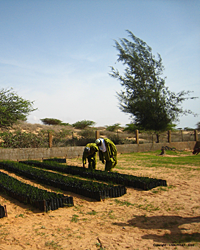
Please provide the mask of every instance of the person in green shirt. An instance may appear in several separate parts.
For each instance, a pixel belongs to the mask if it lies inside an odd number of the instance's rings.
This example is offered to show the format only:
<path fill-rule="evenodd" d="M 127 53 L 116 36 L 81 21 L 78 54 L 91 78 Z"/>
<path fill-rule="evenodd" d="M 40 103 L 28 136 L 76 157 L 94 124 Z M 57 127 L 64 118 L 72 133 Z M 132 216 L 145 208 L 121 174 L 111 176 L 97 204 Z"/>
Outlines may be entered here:
<path fill-rule="evenodd" d="M 88 169 L 92 169 L 90 170 L 96 169 L 97 158 L 96 158 L 98 150 L 98 148 L 96 144 L 94 143 L 88 143 L 85 148 L 83 152 L 82 160 L 83 166 L 84 169 L 85 167 L 87 159 L 88 161 Z"/>
<path fill-rule="evenodd" d="M 95 141 L 95 142 L 99 149 L 99 158 L 102 162 L 103 164 L 105 160 L 106 161 L 105 166 L 105 171 L 111 171 L 117 164 L 117 150 L 115 145 L 110 139 L 106 138 L 102 139 L 103 138 L 100 138 Z"/>

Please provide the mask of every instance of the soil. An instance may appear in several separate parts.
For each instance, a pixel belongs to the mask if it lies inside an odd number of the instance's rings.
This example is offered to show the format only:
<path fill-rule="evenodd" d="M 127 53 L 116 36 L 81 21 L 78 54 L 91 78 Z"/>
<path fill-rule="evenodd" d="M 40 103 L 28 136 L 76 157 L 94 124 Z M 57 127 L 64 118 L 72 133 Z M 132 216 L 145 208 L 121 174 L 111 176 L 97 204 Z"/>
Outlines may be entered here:
<path fill-rule="evenodd" d="M 195 250 L 200 249 L 200 192 L 199 171 L 197 167 L 190 166 L 186 166 L 176 169 L 150 167 L 149 169 L 134 164 L 128 165 L 123 169 L 116 169 L 118 172 L 131 174 L 139 176 L 145 176 L 163 179 L 167 181 L 167 187 L 158 187 L 148 191 L 139 190 L 132 188 L 127 188 L 127 193 L 121 197 L 117 198 L 109 198 L 100 202 L 69 192 L 63 192 L 63 193 L 74 197 L 74 206 L 62 208 L 45 213 L 17 201 L 4 194 L 0 193 L 0 205 L 6 205 L 8 216 L 0 219 L 0 250 L 19 250 L 24 249 L 28 250 L 43 249 L 65 249 L 76 250 L 82 249 L 86 250 L 105 249 L 112 250 L 131 249 L 190 249 Z M 9 174 L 25 182 L 41 188 L 53 191 L 59 191 L 49 186 L 41 185 L 37 183 L 10 173 Z M 81 159 L 71 159 L 66 163 L 82 166 Z M 124 164 L 124 159 L 119 154 L 118 162 Z M 98 162 L 97 169 L 103 169 L 103 164 Z M 163 157 L 169 157 L 165 155 Z"/>

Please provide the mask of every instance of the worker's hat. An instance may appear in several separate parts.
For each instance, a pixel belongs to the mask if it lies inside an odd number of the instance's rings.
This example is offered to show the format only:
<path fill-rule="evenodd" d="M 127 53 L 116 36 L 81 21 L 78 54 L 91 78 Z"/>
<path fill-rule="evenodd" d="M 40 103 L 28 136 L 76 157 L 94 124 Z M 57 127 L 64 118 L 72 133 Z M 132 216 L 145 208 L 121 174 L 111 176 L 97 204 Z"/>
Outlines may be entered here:
<path fill-rule="evenodd" d="M 87 152 L 91 151 L 90 150 L 90 148 L 89 147 L 85 147 L 84 151 Z"/>
<path fill-rule="evenodd" d="M 96 139 L 95 143 L 97 144 L 97 145 L 101 143 L 101 140 L 100 139 Z"/>

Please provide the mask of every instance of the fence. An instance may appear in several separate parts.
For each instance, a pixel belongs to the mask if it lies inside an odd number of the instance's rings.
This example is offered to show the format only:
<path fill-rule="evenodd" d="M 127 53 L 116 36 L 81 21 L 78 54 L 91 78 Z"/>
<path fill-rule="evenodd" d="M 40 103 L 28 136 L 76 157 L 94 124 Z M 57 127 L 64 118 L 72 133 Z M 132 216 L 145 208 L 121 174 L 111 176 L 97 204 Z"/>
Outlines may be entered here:
<path fill-rule="evenodd" d="M 184 131 L 182 130 L 174 132 L 175 131 L 168 131 L 161 133 L 157 136 L 155 133 L 145 132 L 140 133 L 137 129 L 134 133 L 130 133 L 120 130 L 114 132 L 108 131 L 105 129 L 99 130 L 95 130 L 92 127 L 91 130 L 82 130 L 80 134 L 72 132 L 71 135 L 63 135 L 61 136 L 58 134 L 50 132 L 41 135 L 21 133 L 15 134 L 6 134 L 0 138 L 2 148 L 42 148 L 65 147 L 84 146 L 88 143 L 94 142 L 96 138 L 102 137 L 111 139 L 116 145 L 133 144 L 161 143 L 180 142 L 194 141 L 198 141 L 200 131 L 196 130 L 192 131 Z"/>
<path fill-rule="evenodd" d="M 92 138 L 85 138 L 79 139 L 75 138 L 71 138 L 69 146 L 83 146 L 87 144 L 87 143 L 94 142 L 96 138 L 102 137 L 106 137 L 112 140 L 116 145 L 125 144 L 135 144 L 156 143 L 166 143 L 177 142 L 198 141 L 198 137 L 200 133 L 198 130 L 190 131 L 184 131 L 182 130 L 174 132 L 170 130 L 159 134 L 151 133 L 143 133 L 145 132 L 139 133 L 138 129 L 137 131 L 136 129 L 135 133 L 127 133 L 116 131 L 118 132 L 102 131 L 97 130 Z M 56 146 L 56 140 L 53 140 L 53 138 L 51 134 L 49 134 L 49 147 Z"/>

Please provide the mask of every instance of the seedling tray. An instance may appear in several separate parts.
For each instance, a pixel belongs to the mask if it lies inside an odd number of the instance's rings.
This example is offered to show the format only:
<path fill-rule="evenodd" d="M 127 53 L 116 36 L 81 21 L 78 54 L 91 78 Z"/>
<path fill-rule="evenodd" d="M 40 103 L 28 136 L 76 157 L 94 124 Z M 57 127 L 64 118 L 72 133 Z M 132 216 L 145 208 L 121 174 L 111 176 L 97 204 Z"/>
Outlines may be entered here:
<path fill-rule="evenodd" d="M 56 187 L 62 190 L 68 191 L 88 197 L 99 201 L 106 198 L 110 197 L 110 198 L 122 196 L 127 192 L 125 186 L 117 185 L 110 185 L 89 180 L 82 180 L 77 178 L 65 176 L 61 174 L 51 172 L 38 169 L 29 165 L 21 163 L 9 161 L 4 161 L 0 163 L 0 167 L 1 167 L 9 171 L 17 173 L 31 179 L 37 180 L 39 182 Z"/>
<path fill-rule="evenodd" d="M 64 196 L 63 194 L 58 194 L 53 192 L 49 192 L 47 191 L 24 183 L 4 173 L 0 172 L 0 190 L 5 192 L 10 196 L 15 199 L 21 202 L 26 204 L 30 204 L 35 207 L 42 211 L 46 212 L 50 210 L 54 210 L 59 208 L 60 207 L 69 206 L 73 206 L 73 197 Z"/>
<path fill-rule="evenodd" d="M 139 177 L 131 175 L 117 173 L 115 172 L 109 172 L 98 170 L 90 170 L 75 166 L 64 165 L 54 162 L 47 161 L 43 162 L 28 160 L 29 161 L 24 161 L 22 162 L 29 165 L 33 165 L 38 167 L 65 173 L 73 175 L 81 176 L 81 177 L 93 179 L 106 182 L 111 182 L 117 184 L 123 185 L 129 187 L 137 188 L 145 190 L 149 190 L 158 186 L 167 186 L 167 184 L 166 180 L 152 178 L 146 177 Z"/>

